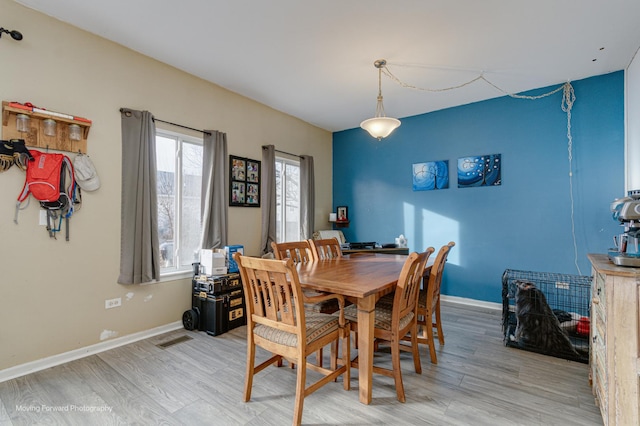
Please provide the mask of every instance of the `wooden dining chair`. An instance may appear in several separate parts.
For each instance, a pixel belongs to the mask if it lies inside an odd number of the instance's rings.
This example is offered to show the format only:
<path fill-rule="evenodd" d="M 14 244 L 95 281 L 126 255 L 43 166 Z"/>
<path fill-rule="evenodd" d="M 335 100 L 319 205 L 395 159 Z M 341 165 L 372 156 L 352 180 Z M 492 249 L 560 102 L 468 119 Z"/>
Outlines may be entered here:
<path fill-rule="evenodd" d="M 304 299 L 295 265 L 291 259 L 281 260 L 253 258 L 236 253 L 234 257 L 239 267 L 245 294 L 247 314 L 247 358 L 244 397 L 245 402 L 250 400 L 254 375 L 273 364 L 280 365 L 284 358 L 297 366 L 297 376 L 293 425 L 301 424 L 304 399 L 318 389 L 342 375 L 345 390 L 350 390 L 350 365 L 349 328 L 344 316 L 344 299 L 342 295 L 328 294 L 318 296 L 316 301 L 336 298 L 340 306 L 339 316 L 312 312 L 304 310 Z M 331 368 L 323 368 L 307 362 L 308 356 L 329 343 L 332 347 Z M 256 346 L 271 352 L 271 356 L 256 366 Z M 307 369 L 321 373 L 322 377 L 307 387 Z M 342 339 L 342 359 L 338 362 L 338 344 Z"/>
<path fill-rule="evenodd" d="M 311 246 L 314 257 L 317 260 L 322 260 L 339 258 L 343 257 L 342 249 L 336 237 L 332 238 L 322 239 L 312 239 L 308 240 Z"/>
<path fill-rule="evenodd" d="M 271 242 L 271 246 L 273 250 L 275 258 L 281 260 L 291 258 L 294 264 L 310 262 L 314 260 L 313 252 L 308 240 L 302 240 L 300 241 L 275 243 L 277 242 Z"/>
<path fill-rule="evenodd" d="M 417 312 L 418 294 L 426 263 L 434 249 L 430 248 L 421 254 L 413 252 L 407 258 L 400 273 L 393 299 L 392 305 L 382 304 L 375 304 L 374 337 L 375 341 L 388 342 L 391 348 L 392 364 L 391 370 L 374 365 L 372 372 L 394 378 L 397 398 L 401 403 L 406 401 L 402 378 L 400 360 L 400 351 L 408 351 L 412 353 L 416 373 L 421 374 L 421 368 L 417 337 Z M 345 318 L 349 320 L 352 331 L 357 331 L 357 309 L 355 304 L 345 308 Z M 401 343 L 402 339 L 408 333 L 413 336 L 410 346 Z M 358 367 L 358 357 L 352 361 L 352 366 Z"/>
<path fill-rule="evenodd" d="M 308 239 L 309 243 L 312 249 L 313 255 L 315 260 L 328 260 L 342 258 L 343 256 L 340 244 L 337 238 L 333 237 L 334 238 L 316 239 Z M 329 300 L 315 305 L 311 308 L 317 312 L 328 313 L 332 313 L 338 311 L 338 306 L 335 300 Z M 351 302 L 345 301 L 345 305 L 350 305 Z"/>
<path fill-rule="evenodd" d="M 302 241 L 275 243 L 271 243 L 275 258 L 281 260 L 288 259 L 292 259 L 294 264 L 310 262 L 316 260 L 311 244 L 309 240 L 300 240 Z M 338 311 L 339 307 L 335 298 L 314 303 L 307 303 L 306 309 L 321 313 L 333 313 Z M 312 299 L 323 294 L 307 290 L 303 290 L 306 299 Z M 317 365 L 321 367 L 323 362 L 323 351 L 321 347 L 317 352 L 316 357 Z M 295 366 L 291 363 L 291 367 Z"/>
<path fill-rule="evenodd" d="M 422 332 L 418 336 L 418 342 L 429 346 L 431 362 L 437 365 L 437 357 L 435 348 L 434 331 L 434 327 L 437 331 L 437 336 L 440 345 L 444 345 L 445 341 L 442 326 L 440 304 L 440 293 L 443 274 L 447 259 L 451 249 L 455 246 L 455 242 L 452 241 L 441 247 L 437 255 L 428 277 L 425 277 L 423 288 L 420 290 L 418 302 L 418 325 Z"/>
<path fill-rule="evenodd" d="M 312 240 L 304 240 L 302 241 L 277 243 L 272 241 L 271 245 L 276 259 L 284 259 L 291 258 L 295 264 L 302 262 L 303 263 L 313 261 L 318 259 L 317 255 L 313 246 Z M 325 301 L 311 305 L 308 307 L 316 312 L 325 313 L 333 313 L 338 311 L 338 305 L 335 299 Z M 314 297 L 321 294 L 316 292 L 302 290 L 306 297 Z M 321 364 L 321 351 L 319 354 L 319 361 Z M 337 242 L 336 238 L 332 240 Z"/>

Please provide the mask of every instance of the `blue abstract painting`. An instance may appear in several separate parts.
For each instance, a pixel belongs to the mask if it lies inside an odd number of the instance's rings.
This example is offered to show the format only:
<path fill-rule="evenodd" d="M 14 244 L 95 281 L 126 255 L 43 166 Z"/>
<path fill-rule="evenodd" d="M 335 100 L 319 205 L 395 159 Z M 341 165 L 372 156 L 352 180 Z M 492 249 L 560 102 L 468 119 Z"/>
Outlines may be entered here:
<path fill-rule="evenodd" d="M 492 155 L 487 155 L 467 157 L 462 157 L 458 159 L 457 173 L 458 175 L 458 188 L 468 187 L 495 186 L 501 185 L 501 154 L 494 154 Z"/>
<path fill-rule="evenodd" d="M 413 191 L 420 191 L 449 188 L 449 173 L 448 160 L 444 161 L 438 161 L 418 163 L 413 163 Z"/>

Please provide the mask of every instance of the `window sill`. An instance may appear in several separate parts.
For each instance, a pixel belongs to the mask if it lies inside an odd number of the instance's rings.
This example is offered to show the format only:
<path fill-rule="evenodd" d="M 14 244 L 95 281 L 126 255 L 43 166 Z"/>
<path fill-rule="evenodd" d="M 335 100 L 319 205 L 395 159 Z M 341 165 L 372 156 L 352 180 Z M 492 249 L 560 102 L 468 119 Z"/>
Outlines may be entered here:
<path fill-rule="evenodd" d="M 188 271 L 185 270 L 181 271 L 174 271 L 162 273 L 160 278 L 157 282 L 165 282 L 174 281 L 193 278 L 192 277 L 193 272 L 190 270 Z"/>

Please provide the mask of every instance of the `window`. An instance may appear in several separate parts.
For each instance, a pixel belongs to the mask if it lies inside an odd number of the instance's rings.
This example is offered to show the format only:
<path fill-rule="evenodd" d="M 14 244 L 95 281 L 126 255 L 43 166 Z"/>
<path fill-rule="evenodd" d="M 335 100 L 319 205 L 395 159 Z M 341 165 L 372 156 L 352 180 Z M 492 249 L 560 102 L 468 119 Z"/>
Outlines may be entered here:
<path fill-rule="evenodd" d="M 275 165 L 276 177 L 276 242 L 296 241 L 301 239 L 300 218 L 300 163 L 297 161 L 276 157 Z"/>
<path fill-rule="evenodd" d="M 201 226 L 201 189 L 202 167 L 202 140 L 187 136 L 158 129 L 156 137 L 158 211 L 158 229 L 160 246 L 161 266 L 161 274 L 191 270 L 191 264 L 198 261 Z"/>

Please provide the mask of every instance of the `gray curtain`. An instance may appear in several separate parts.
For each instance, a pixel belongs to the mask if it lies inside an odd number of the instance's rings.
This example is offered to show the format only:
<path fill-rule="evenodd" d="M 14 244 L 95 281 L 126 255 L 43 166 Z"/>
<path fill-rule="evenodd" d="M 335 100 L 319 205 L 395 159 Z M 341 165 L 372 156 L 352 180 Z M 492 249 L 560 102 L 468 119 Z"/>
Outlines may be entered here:
<path fill-rule="evenodd" d="M 261 241 L 261 254 L 264 255 L 271 252 L 271 242 L 276 241 L 276 218 L 275 155 L 275 147 L 271 145 L 262 146 L 262 160 L 261 164 L 262 170 L 261 176 L 262 184 L 262 192 L 261 196 L 262 202 Z"/>
<path fill-rule="evenodd" d="M 118 284 L 135 284 L 149 282 L 160 278 L 160 264 L 158 230 L 156 173 L 155 128 L 152 114 L 147 111 L 139 111 L 121 108 L 122 145 L 122 172 L 120 272 Z"/>
<path fill-rule="evenodd" d="M 302 239 L 307 239 L 311 238 L 314 231 L 315 197 L 314 164 L 313 156 L 304 155 L 300 157 L 300 191 L 301 227 Z"/>
<path fill-rule="evenodd" d="M 202 231 L 199 247 L 208 249 L 215 248 L 221 248 L 227 245 L 228 222 L 227 218 L 228 209 L 225 196 L 227 155 L 227 141 L 226 134 L 218 131 L 206 131 L 203 142 L 203 163 L 201 203 Z"/>

